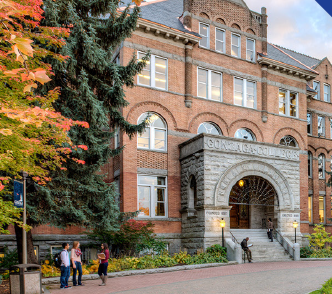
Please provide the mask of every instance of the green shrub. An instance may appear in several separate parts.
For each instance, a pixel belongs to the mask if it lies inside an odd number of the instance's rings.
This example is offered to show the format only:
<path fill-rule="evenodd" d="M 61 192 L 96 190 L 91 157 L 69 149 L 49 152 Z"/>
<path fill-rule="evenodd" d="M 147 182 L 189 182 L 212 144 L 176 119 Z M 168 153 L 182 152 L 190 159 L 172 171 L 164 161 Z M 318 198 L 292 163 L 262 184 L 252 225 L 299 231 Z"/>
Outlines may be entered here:
<path fill-rule="evenodd" d="M 309 258 L 311 254 L 312 254 L 314 250 L 308 246 L 304 247 L 303 246 L 300 250 L 300 257 L 303 258 Z"/>
<path fill-rule="evenodd" d="M 218 255 L 222 256 L 226 258 L 227 256 L 227 248 L 225 247 L 220 246 L 222 245 L 217 244 L 216 245 L 212 245 L 212 246 L 207 248 L 206 251 L 208 253 L 214 255 Z"/>
<path fill-rule="evenodd" d="M 311 292 L 310 294 L 327 294 L 332 293 L 332 279 L 330 279 L 324 283 L 321 289 Z"/>
<path fill-rule="evenodd" d="M 314 229 L 314 233 L 312 233 L 309 237 L 309 243 L 311 248 L 315 248 L 317 250 L 322 249 L 324 248 L 326 243 L 330 243 L 332 242 L 332 238 L 330 234 L 325 231 L 325 227 L 322 225 L 315 225 Z"/>

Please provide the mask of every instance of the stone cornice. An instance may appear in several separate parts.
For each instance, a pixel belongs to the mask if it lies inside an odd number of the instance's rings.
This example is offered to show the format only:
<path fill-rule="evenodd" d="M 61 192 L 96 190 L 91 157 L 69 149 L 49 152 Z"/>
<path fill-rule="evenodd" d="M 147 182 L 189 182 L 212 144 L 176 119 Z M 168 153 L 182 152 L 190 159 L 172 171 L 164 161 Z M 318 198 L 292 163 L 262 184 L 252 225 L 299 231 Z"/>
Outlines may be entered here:
<path fill-rule="evenodd" d="M 267 65 L 269 69 L 271 69 L 292 76 L 297 76 L 308 81 L 314 79 L 318 75 L 308 70 L 301 69 L 297 67 L 273 60 L 266 57 L 259 56 L 257 60 L 258 63 L 262 65 Z"/>
<path fill-rule="evenodd" d="M 174 29 L 169 27 L 140 18 L 137 23 L 137 30 L 140 30 L 145 32 L 146 33 L 153 34 L 157 36 L 162 36 L 167 39 L 171 39 L 175 41 L 176 42 L 181 42 L 185 44 L 190 43 L 194 44 L 198 43 L 201 38 L 201 37 Z"/>

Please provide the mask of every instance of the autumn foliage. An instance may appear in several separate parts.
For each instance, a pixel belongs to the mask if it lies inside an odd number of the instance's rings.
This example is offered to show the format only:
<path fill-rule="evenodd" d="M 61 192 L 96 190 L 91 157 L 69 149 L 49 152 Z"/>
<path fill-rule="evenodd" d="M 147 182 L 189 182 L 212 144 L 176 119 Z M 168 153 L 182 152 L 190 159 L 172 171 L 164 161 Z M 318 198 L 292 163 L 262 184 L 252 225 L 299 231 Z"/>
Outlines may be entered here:
<path fill-rule="evenodd" d="M 0 170 L 8 175 L 17 176 L 23 170 L 33 177 L 38 183 L 43 184 L 50 180 L 49 171 L 61 168 L 72 148 L 79 148 L 86 150 L 86 146 L 73 146 L 67 134 L 72 125 L 78 125 L 84 128 L 90 127 L 87 123 L 73 120 L 64 117 L 52 108 L 52 103 L 59 97 L 59 88 L 50 89 L 45 95 L 34 95 L 34 90 L 51 80 L 52 74 L 52 67 L 44 61 L 46 57 L 51 57 L 63 63 L 67 58 L 44 48 L 61 48 L 65 43 L 63 38 L 68 37 L 70 32 L 67 28 L 46 27 L 40 26 L 43 12 L 41 8 L 43 4 L 41 0 L 0 0 L 0 7 L 0 98 Z M 0 191 L 4 188 L 0 179 Z M 85 162 L 78 160 L 81 164 Z"/>

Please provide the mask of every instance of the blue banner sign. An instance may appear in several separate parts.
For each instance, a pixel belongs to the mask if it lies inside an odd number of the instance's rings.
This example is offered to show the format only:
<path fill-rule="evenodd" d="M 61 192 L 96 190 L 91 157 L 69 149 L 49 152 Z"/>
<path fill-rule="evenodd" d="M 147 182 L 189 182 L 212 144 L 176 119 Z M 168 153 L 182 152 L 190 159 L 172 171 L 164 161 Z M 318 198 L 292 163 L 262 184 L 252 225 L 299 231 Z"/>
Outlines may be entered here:
<path fill-rule="evenodd" d="M 23 208 L 23 183 L 18 181 L 14 180 L 14 206 L 18 208 Z"/>
<path fill-rule="evenodd" d="M 332 16 L 332 1 L 330 0 L 316 0 L 317 3 L 331 16 Z"/>

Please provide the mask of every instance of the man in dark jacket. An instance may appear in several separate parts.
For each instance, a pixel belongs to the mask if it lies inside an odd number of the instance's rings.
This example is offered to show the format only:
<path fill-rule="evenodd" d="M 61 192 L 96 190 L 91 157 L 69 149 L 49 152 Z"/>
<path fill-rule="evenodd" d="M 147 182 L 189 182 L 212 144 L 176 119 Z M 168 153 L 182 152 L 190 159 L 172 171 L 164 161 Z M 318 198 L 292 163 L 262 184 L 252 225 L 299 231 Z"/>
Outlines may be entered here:
<path fill-rule="evenodd" d="M 245 252 L 247 256 L 247 258 L 250 264 L 252 261 L 252 255 L 251 251 L 248 247 L 248 243 L 247 243 L 249 239 L 249 237 L 246 238 L 242 240 L 244 241 L 241 242 L 241 246 L 242 248 Z"/>
<path fill-rule="evenodd" d="M 269 218 L 268 221 L 268 236 L 270 240 L 271 238 L 271 242 L 273 242 L 273 232 L 274 226 L 271 218 Z"/>

